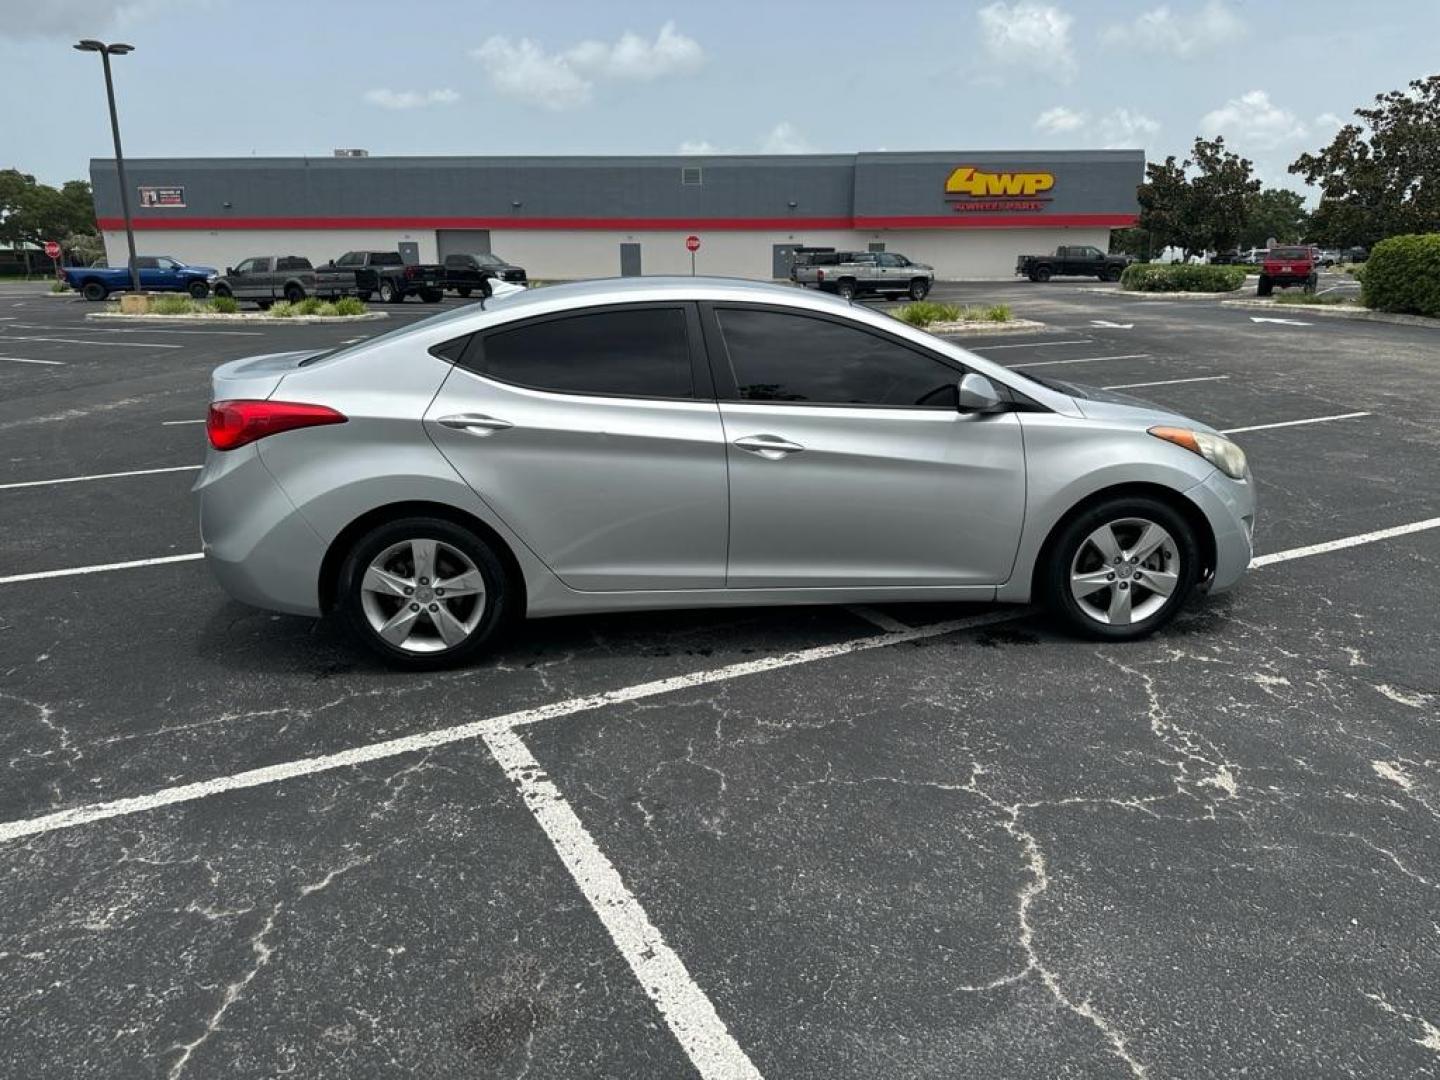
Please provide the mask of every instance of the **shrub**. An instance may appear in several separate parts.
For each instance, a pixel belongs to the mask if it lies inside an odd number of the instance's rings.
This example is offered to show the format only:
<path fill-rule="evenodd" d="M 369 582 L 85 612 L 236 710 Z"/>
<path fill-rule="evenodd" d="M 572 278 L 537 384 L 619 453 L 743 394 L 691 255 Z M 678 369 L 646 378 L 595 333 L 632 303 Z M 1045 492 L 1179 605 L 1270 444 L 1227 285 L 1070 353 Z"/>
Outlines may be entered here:
<path fill-rule="evenodd" d="M 335 314 L 347 316 L 360 315 L 366 313 L 366 306 L 363 301 L 355 297 L 344 297 L 334 303 Z"/>
<path fill-rule="evenodd" d="M 165 295 L 151 298 L 148 311 L 152 314 L 170 315 L 191 314 L 199 310 L 195 302 L 188 296 L 176 295 Z"/>
<path fill-rule="evenodd" d="M 1320 294 L 1300 292 L 1302 293 L 1287 293 L 1276 295 L 1273 300 L 1278 304 L 1289 305 L 1314 306 L 1339 305 L 1345 302 L 1341 296 L 1332 293 Z"/>
<path fill-rule="evenodd" d="M 281 301 L 272 305 L 269 311 L 269 316 L 277 318 L 290 318 L 300 313 L 297 306 L 288 301 Z"/>
<path fill-rule="evenodd" d="M 1011 321 L 1013 314 L 1009 304 L 995 304 L 983 309 L 981 317 L 986 321 L 995 322 L 1006 322 Z"/>
<path fill-rule="evenodd" d="M 70 287 L 65 282 L 58 280 L 54 280 L 50 287 L 49 292 L 55 294 L 60 294 L 70 292 Z"/>
<path fill-rule="evenodd" d="M 238 301 L 232 296 L 215 296 L 210 303 L 210 308 L 213 312 L 221 314 L 234 314 L 238 312 L 239 308 Z"/>
<path fill-rule="evenodd" d="M 947 322 L 958 321 L 961 317 L 961 309 L 956 305 L 927 301 L 917 301 L 905 305 L 893 312 L 894 316 L 901 321 L 913 326 L 924 328 L 936 322 Z"/>
<path fill-rule="evenodd" d="M 1126 266 L 1121 279 L 1122 290 L 1147 292 L 1226 292 L 1238 289 L 1243 286 L 1246 274 L 1244 267 L 1177 263 L 1167 265 L 1138 263 Z"/>
<path fill-rule="evenodd" d="M 1379 311 L 1415 314 L 1440 318 L 1440 233 L 1397 236 L 1381 241 L 1374 246 L 1360 278 L 1362 286 L 1362 301 L 1366 306 Z"/>
<path fill-rule="evenodd" d="M 311 314 L 328 317 L 333 317 L 339 314 L 336 303 L 332 301 L 327 301 L 319 304 Z"/>
<path fill-rule="evenodd" d="M 318 314 L 322 305 L 322 301 L 318 298 L 314 297 L 307 297 L 294 305 L 295 311 L 294 313 L 298 315 L 313 315 Z"/>

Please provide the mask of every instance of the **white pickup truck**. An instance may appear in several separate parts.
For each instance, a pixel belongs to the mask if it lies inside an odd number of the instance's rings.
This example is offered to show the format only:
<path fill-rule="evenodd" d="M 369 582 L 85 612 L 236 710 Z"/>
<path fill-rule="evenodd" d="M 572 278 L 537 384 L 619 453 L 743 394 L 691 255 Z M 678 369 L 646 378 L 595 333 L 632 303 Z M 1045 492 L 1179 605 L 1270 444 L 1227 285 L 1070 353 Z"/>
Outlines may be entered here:
<path fill-rule="evenodd" d="M 907 295 L 913 300 L 921 300 L 928 294 L 934 279 L 934 270 L 929 266 L 913 262 L 903 255 L 891 252 L 857 252 L 820 249 L 802 249 L 796 252 L 796 260 L 790 271 L 791 280 L 802 287 L 815 287 L 824 291 L 833 292 L 846 299 L 868 293 L 894 298 Z"/>

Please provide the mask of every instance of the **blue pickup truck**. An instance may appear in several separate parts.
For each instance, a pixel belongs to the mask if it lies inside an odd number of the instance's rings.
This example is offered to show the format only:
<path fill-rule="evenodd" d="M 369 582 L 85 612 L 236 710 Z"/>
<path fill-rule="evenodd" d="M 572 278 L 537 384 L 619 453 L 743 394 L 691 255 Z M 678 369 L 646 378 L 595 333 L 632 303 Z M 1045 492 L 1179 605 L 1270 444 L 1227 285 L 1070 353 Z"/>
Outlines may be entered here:
<path fill-rule="evenodd" d="M 187 265 L 169 256 L 138 256 L 136 260 L 142 289 L 148 292 L 186 292 L 197 299 L 205 297 L 210 291 L 209 279 L 218 274 L 214 268 Z M 114 268 L 90 267 L 66 267 L 61 270 L 67 283 L 88 301 L 103 301 L 111 292 L 130 291 L 132 284 L 128 265 Z"/>

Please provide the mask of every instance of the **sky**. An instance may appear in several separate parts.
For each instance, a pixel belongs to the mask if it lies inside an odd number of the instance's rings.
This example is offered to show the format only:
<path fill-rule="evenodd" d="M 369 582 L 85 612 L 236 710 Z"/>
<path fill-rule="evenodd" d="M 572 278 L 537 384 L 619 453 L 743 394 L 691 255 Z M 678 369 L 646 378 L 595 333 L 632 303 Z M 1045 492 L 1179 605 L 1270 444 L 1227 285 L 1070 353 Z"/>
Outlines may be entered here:
<path fill-rule="evenodd" d="M 1323 147 L 1340 124 L 1375 95 L 1440 69 L 1440 3 L 1424 0 L 1307 0 L 1303 4 L 1225 0 L 1001 0 L 884 4 L 849 0 L 530 2 L 395 0 L 0 0 L 0 65 L 7 87 L 0 117 L 0 168 L 16 167 L 52 184 L 88 175 L 88 160 L 112 155 L 99 59 L 69 47 L 79 36 L 126 41 L 137 51 L 114 61 L 122 131 L 129 157 L 329 155 L 335 147 L 362 147 L 373 155 L 767 153 L 1125 147 L 1144 149 L 1151 160 L 1184 155 L 1197 134 L 1223 134 L 1269 184 L 1300 187 L 1285 167 L 1301 152 Z"/>

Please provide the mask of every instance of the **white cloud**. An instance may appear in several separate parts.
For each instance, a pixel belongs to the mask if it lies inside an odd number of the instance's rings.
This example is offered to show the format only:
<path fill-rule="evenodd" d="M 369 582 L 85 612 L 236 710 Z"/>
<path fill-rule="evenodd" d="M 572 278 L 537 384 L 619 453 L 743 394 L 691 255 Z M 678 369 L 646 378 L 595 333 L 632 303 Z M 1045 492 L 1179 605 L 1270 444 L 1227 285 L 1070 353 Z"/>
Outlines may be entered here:
<path fill-rule="evenodd" d="M 998 63 L 1037 69 L 1063 79 L 1072 76 L 1075 63 L 1069 35 L 1073 18 L 1056 7 L 1026 0 L 1013 3 L 995 2 L 979 10 L 979 19 L 985 52 Z"/>
<path fill-rule="evenodd" d="M 764 154 L 801 154 L 813 152 L 814 148 L 804 136 L 789 121 L 780 121 L 764 137 L 761 143 L 760 152 Z"/>
<path fill-rule="evenodd" d="M 1253 90 L 1228 101 L 1221 107 L 1205 114 L 1201 121 L 1201 131 L 1206 136 L 1222 135 L 1233 145 L 1247 150 L 1262 149 L 1273 149 L 1287 142 L 1303 137 L 1307 134 L 1307 126 L 1291 112 L 1272 103 L 1264 90 Z"/>
<path fill-rule="evenodd" d="M 450 105 L 460 100 L 459 92 L 448 88 L 419 91 L 412 90 L 398 91 L 387 88 L 375 88 L 365 92 L 363 96 L 366 101 L 382 108 L 394 110 L 406 110 L 439 105 Z"/>
<path fill-rule="evenodd" d="M 1064 106 L 1057 106 L 1040 113 L 1034 124 L 1035 128 L 1048 134 L 1058 134 L 1074 132 L 1084 127 L 1088 121 L 1088 114 L 1082 111 L 1076 111 Z"/>
<path fill-rule="evenodd" d="M 677 31 L 672 21 L 664 24 L 653 41 L 628 31 L 612 43 L 589 39 L 561 52 L 547 53 L 538 43 L 526 37 L 516 41 L 501 35 L 491 36 L 470 54 L 484 66 L 494 89 L 500 94 L 556 111 L 582 106 L 590 101 L 597 81 L 648 81 L 695 71 L 704 63 L 704 52 L 697 41 Z"/>
<path fill-rule="evenodd" d="M 1104 148 L 1143 148 L 1146 139 L 1155 135 L 1160 129 L 1160 123 L 1137 111 L 1118 107 L 1102 118 L 1098 126 L 1098 133 Z"/>
<path fill-rule="evenodd" d="M 163 0 L 28 0 L 13 0 L 5 5 L 4 17 L 0 21 L 0 39 L 26 39 L 71 36 L 78 37 L 96 37 L 154 15 L 168 6 Z"/>
<path fill-rule="evenodd" d="M 592 83 L 577 73 L 563 55 L 547 55 L 539 45 L 527 38 L 514 42 L 503 36 L 492 36 L 471 52 L 472 56 L 481 62 L 488 74 L 493 88 L 500 94 L 558 111 L 583 105 L 591 99 Z"/>
<path fill-rule="evenodd" d="M 592 40 L 583 41 L 563 54 L 575 69 L 596 77 L 620 80 L 649 81 L 669 75 L 693 73 L 704 63 L 704 53 L 697 41 L 677 31 L 673 22 L 667 22 L 661 28 L 653 42 L 627 30 L 614 44 Z"/>
<path fill-rule="evenodd" d="M 1338 129 L 1347 125 L 1348 121 L 1334 113 L 1326 111 L 1317 116 L 1314 121 L 1315 126 L 1320 127 L 1330 127 Z"/>
<path fill-rule="evenodd" d="M 1184 57 L 1210 51 L 1237 40 L 1245 34 L 1246 27 L 1239 17 L 1222 0 L 1210 0 L 1204 6 L 1190 13 L 1175 13 L 1167 4 L 1145 12 L 1129 23 L 1111 25 L 1102 32 L 1101 41 L 1114 45 L 1132 45 Z"/>
<path fill-rule="evenodd" d="M 718 154 L 722 152 L 718 147 L 706 140 L 684 140 L 678 148 L 677 153 L 684 155 L 692 155 L 697 156 Z"/>

